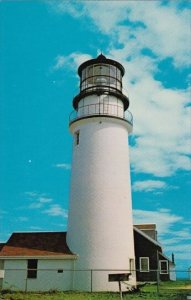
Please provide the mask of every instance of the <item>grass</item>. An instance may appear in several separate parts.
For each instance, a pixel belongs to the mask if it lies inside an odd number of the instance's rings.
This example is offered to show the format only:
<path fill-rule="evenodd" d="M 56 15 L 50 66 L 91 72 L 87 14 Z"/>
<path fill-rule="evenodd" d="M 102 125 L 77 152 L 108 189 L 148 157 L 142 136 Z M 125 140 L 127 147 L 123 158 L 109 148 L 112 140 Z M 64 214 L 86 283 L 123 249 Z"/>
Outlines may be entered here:
<path fill-rule="evenodd" d="M 147 285 L 142 288 L 139 292 L 133 293 L 123 293 L 123 300 L 186 300 L 186 295 L 191 295 L 191 281 L 178 281 L 176 282 L 169 282 L 161 283 L 159 287 L 159 295 L 157 295 L 157 285 Z M 18 292 L 2 291 L 0 294 L 0 300 L 4 299 L 9 300 L 69 300 L 109 300 L 120 299 L 119 293 L 93 293 L 71 292 L 58 292 L 36 293 L 24 293 Z"/>

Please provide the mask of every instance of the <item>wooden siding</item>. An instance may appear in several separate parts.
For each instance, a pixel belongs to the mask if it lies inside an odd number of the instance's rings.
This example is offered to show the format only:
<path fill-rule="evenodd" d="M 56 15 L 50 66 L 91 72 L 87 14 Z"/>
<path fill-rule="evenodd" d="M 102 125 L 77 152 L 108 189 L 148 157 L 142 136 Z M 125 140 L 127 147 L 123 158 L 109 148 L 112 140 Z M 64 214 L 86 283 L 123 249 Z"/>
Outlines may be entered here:
<path fill-rule="evenodd" d="M 139 281 L 157 281 L 157 272 L 153 270 L 158 270 L 157 255 L 157 251 L 162 253 L 162 248 L 158 245 L 154 243 L 150 240 L 145 237 L 138 232 L 134 230 L 135 253 L 136 261 L 136 270 L 140 270 L 140 257 L 148 257 L 149 259 L 149 265 L 150 271 L 148 272 L 143 272 L 137 271 L 136 273 L 138 282 Z M 169 274 L 160 274 L 160 279 L 164 281 L 165 280 L 169 280 Z M 164 259 L 163 257 L 159 255 L 159 259 Z"/>

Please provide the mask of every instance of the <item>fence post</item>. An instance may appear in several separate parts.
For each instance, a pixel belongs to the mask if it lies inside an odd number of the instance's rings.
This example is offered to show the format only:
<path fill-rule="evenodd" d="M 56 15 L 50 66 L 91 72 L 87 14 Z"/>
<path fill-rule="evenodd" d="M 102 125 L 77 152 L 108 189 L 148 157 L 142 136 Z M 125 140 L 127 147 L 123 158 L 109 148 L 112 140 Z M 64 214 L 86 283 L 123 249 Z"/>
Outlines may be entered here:
<path fill-rule="evenodd" d="M 160 276 L 159 271 L 160 273 L 159 268 L 159 253 L 157 249 L 157 294 L 159 297 L 159 290 Z"/>
<path fill-rule="evenodd" d="M 93 270 L 91 268 L 91 294 L 93 291 Z"/>
<path fill-rule="evenodd" d="M 26 275 L 25 286 L 25 293 L 26 293 L 28 288 L 27 287 L 27 280 L 28 282 L 27 277 Z"/>
<path fill-rule="evenodd" d="M 120 280 L 118 281 L 119 287 L 120 299 L 122 300 L 123 298 L 121 286 L 121 281 Z"/>

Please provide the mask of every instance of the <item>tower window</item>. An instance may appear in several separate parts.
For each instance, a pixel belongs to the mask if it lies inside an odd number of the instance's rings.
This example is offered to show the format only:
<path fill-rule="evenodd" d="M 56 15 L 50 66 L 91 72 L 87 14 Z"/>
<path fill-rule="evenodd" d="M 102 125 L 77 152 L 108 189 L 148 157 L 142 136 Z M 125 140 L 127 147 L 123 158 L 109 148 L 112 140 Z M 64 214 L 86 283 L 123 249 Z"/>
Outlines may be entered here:
<path fill-rule="evenodd" d="M 27 278 L 33 278 L 33 279 L 37 278 L 37 268 L 38 260 L 36 259 L 30 259 L 28 260 L 27 271 Z"/>
<path fill-rule="evenodd" d="M 80 139 L 80 132 L 78 131 L 76 132 L 75 133 L 75 137 L 74 135 L 75 141 L 75 145 L 79 145 Z"/>

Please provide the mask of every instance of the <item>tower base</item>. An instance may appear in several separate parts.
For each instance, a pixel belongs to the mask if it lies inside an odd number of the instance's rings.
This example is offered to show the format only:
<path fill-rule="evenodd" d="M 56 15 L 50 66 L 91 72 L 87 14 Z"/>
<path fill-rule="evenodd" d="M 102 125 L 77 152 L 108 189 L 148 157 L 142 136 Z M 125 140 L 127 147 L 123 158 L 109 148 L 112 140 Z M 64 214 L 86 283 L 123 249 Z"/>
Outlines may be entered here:
<path fill-rule="evenodd" d="M 119 284 L 118 275 L 130 274 L 128 270 L 114 270 L 116 271 L 110 270 L 97 270 L 93 269 L 95 270 L 75 270 L 74 273 L 74 283 L 73 288 L 74 290 L 92 292 L 115 292 L 119 291 Z M 128 280 L 120 280 L 121 284 L 121 290 L 124 292 L 130 291 L 136 287 L 136 278 L 132 271 L 130 276 L 129 276 Z M 110 280 L 111 276 L 115 274 L 116 279 L 112 280 Z"/>

